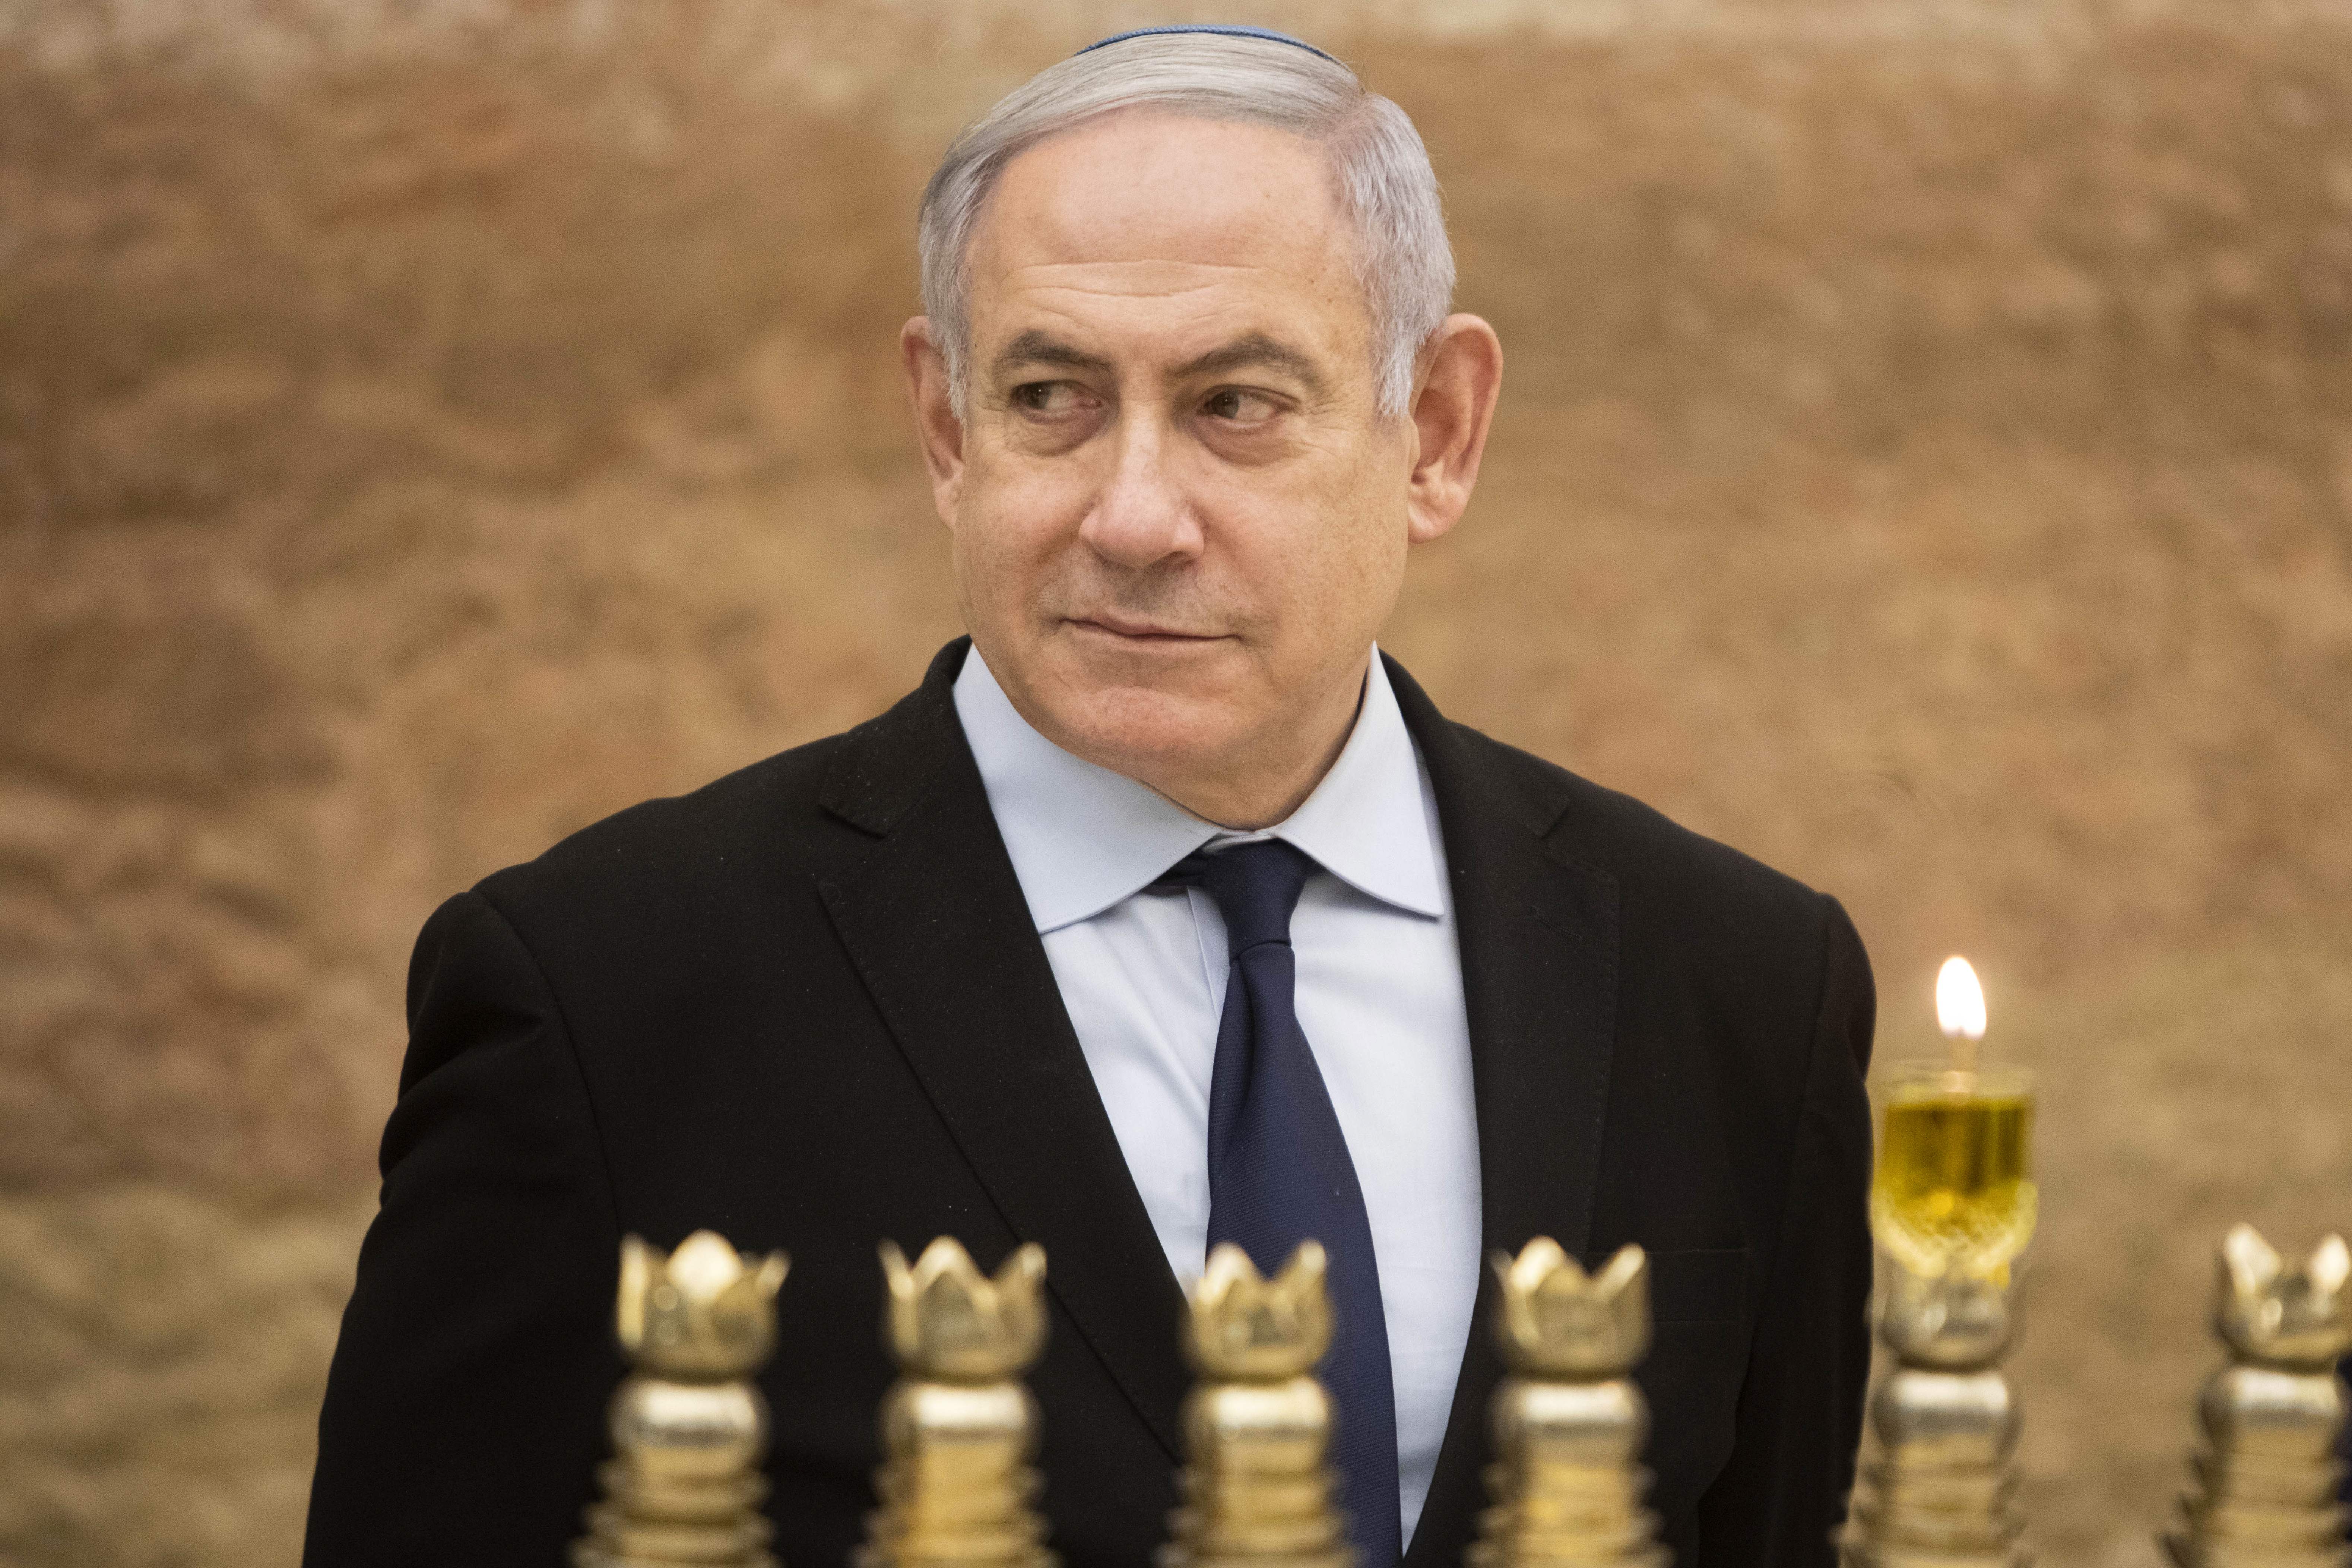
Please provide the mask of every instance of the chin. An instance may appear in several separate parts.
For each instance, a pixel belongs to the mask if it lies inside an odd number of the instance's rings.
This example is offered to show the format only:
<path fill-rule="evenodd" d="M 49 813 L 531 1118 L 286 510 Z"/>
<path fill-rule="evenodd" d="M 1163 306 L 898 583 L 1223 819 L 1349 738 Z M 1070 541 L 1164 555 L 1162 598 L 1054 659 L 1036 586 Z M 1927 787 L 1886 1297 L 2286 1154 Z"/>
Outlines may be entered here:
<path fill-rule="evenodd" d="M 1066 750 L 1114 771 L 1151 783 L 1171 772 L 1196 773 L 1211 759 L 1236 749 L 1244 729 L 1229 697 L 1150 684 L 1077 682 L 1062 685 L 1045 703 L 1044 731 Z"/>

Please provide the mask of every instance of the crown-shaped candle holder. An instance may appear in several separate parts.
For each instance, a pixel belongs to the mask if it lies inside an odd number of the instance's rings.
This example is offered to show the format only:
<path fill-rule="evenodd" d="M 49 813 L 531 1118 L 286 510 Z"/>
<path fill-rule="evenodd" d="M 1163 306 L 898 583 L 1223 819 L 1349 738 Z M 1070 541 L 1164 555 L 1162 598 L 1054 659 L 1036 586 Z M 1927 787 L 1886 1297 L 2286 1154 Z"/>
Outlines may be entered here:
<path fill-rule="evenodd" d="M 2021 1415 L 2000 1363 L 2012 1340 L 2018 1306 L 2011 1270 L 2034 1232 L 2039 1205 L 2030 1156 L 2036 1102 L 2028 1073 L 1979 1060 L 1987 1018 L 1984 993 L 1970 964 L 1956 956 L 1941 966 L 1936 986 L 1937 1018 L 1948 1044 L 1946 1059 L 1896 1065 L 1884 1087 L 1881 1132 L 1871 1194 L 1871 1226 L 1885 1266 L 1877 1331 L 1895 1363 L 1869 1397 L 1867 1435 L 1841 1546 L 1845 1568 L 2028 1568 L 2014 1461 Z"/>
<path fill-rule="evenodd" d="M 2000 1363 L 2011 1340 L 2017 1305 L 2007 1276 L 1952 1267 L 1932 1275 L 1914 1272 L 1898 1256 L 1888 1255 L 1889 1282 L 1880 1310 L 1879 1333 L 1897 1363 L 1874 1392 L 1869 1407 L 1869 1432 L 1843 1547 L 1846 1568 L 2029 1568 L 2013 1457 L 2021 1423 L 2018 1406 Z"/>
<path fill-rule="evenodd" d="M 574 1568 L 648 1568 L 688 1563 L 717 1568 L 773 1568 L 770 1525 L 758 1510 L 767 1485 L 758 1470 L 766 1441 L 767 1408 L 751 1378 L 767 1358 L 774 1342 L 774 1299 L 789 1267 L 782 1252 L 746 1260 L 719 1235 L 705 1229 L 667 1255 L 633 1236 L 622 1241 L 616 1320 L 618 1339 L 633 1367 L 612 1400 L 610 1421 L 616 1456 L 599 1470 L 604 1498 L 587 1510 L 588 1533 L 572 1548 Z"/>
<path fill-rule="evenodd" d="M 1622 1564 L 1664 1568 L 1670 1556 L 1656 1540 L 1656 1521 L 1641 1501 L 1650 1479 L 1639 1461 L 1649 1422 L 1646 1403 L 1628 1374 L 1648 1350 L 1651 1334 L 1645 1253 L 1629 1245 L 1591 1275 L 1550 1237 L 1538 1237 L 1514 1258 L 1499 1251 L 1491 1258 L 1499 1284 L 1496 1325 L 1509 1375 L 1496 1387 L 1492 1408 L 1496 1457 L 1487 1474 L 1492 1500 L 1467 1558 L 1471 1568 L 1562 1568 Z"/>
<path fill-rule="evenodd" d="M 1263 1278 L 1244 1249 L 1226 1242 L 1211 1251 L 1203 1276 L 1192 1287 L 1182 1344 L 1199 1378 L 1182 1410 L 1187 1448 L 1182 1500 L 1171 1518 L 1171 1539 L 1160 1554 L 1160 1568 L 1347 1568 L 1355 1562 L 1334 1497 L 1337 1482 L 1327 1462 L 1333 1406 L 1313 1371 L 1329 1348 L 1333 1328 L 1326 1289 L 1327 1257 L 1320 1245 L 1308 1239 L 1271 1279 Z"/>
<path fill-rule="evenodd" d="M 2179 1568 L 2352 1568 L 2336 1447 L 2347 1417 L 2347 1400 L 2334 1366 L 2352 1347 L 2352 1252 L 2340 1236 L 2329 1236 L 2300 1263 L 2287 1260 L 2251 1226 L 2241 1224 L 2230 1231 L 2219 1250 L 2213 1324 L 2230 1359 L 2205 1384 L 2198 1407 L 2203 1442 L 2191 1457 L 2192 1487 L 2181 1499 L 2181 1527 L 2164 1541 Z"/>
<path fill-rule="evenodd" d="M 937 1237 L 910 1267 L 895 1243 L 880 1247 L 887 1285 L 886 1335 L 903 1373 L 886 1398 L 880 1421 L 886 1458 L 876 1481 L 880 1500 L 856 1559 L 857 1568 L 1051 1568 L 1056 1558 L 1044 1544 L 1046 1528 L 1033 1508 L 1040 1483 L 1031 1465 L 1038 1429 L 1037 1406 L 1020 1378 L 1045 1343 L 1045 1253 L 1034 1244 L 1016 1248 L 992 1279 L 979 1270 L 959 1241 Z"/>

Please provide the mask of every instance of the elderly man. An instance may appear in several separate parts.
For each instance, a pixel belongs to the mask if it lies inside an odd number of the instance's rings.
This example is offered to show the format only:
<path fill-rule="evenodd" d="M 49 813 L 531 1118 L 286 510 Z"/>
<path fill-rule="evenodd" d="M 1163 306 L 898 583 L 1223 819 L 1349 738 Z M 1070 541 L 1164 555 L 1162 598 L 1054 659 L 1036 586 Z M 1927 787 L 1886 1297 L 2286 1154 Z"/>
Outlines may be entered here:
<path fill-rule="evenodd" d="M 1078 1568 L 1140 1568 L 1163 1533 L 1180 1455 L 1179 1284 L 1224 1239 L 1271 1265 L 1307 1235 L 1327 1244 L 1339 1333 L 1323 1370 L 1338 1404 L 1337 1461 L 1362 1568 L 1456 1562 L 1481 1503 L 1494 1352 L 1483 1255 L 1547 1234 L 1589 1259 L 1637 1241 L 1653 1259 L 1653 1500 L 1685 1568 L 1826 1563 L 1850 1473 L 1865 1367 L 1868 965 L 1837 904 L 1612 792 L 1449 722 L 1374 643 L 1413 545 L 1445 534 L 1468 503 L 1500 383 L 1501 349 L 1485 321 L 1449 312 L 1453 271 L 1431 165 L 1407 118 L 1318 49 L 1250 29 L 1161 28 L 1105 41 L 1021 87 L 950 147 L 920 214 L 925 309 L 901 342 L 917 422 L 971 637 L 941 650 L 919 689 L 872 722 L 596 826 L 445 904 L 422 933 L 410 981 L 411 1046 L 383 1151 L 384 1182 L 323 1410 L 308 1560 L 317 1565 L 554 1563 L 589 1497 L 616 1363 L 608 1320 L 620 1237 L 673 1244 L 701 1225 L 794 1258 L 767 1386 L 779 1553 L 799 1568 L 842 1563 L 866 1511 L 883 1388 L 876 1242 L 957 1235 L 987 1264 L 1027 1240 L 1050 1253 L 1051 1342 L 1034 1375 L 1055 1544 Z"/>

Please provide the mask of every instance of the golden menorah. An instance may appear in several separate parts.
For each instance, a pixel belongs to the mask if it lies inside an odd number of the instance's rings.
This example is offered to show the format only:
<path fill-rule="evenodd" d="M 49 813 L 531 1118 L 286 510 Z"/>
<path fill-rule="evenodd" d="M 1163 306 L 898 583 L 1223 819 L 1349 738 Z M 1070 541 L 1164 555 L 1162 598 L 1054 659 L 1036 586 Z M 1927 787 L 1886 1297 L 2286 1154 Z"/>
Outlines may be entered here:
<path fill-rule="evenodd" d="M 614 1458 L 601 1470 L 604 1491 L 572 1555 L 576 1568 L 772 1568 L 770 1525 L 759 1511 L 767 1414 L 752 1379 L 774 1341 L 773 1300 L 787 1267 L 782 1253 L 749 1261 L 706 1230 L 666 1257 L 633 1237 L 625 1242 L 618 1331 L 634 1367 L 612 1403 Z M 954 1238 L 940 1237 L 912 1265 L 886 1242 L 887 1335 L 903 1373 L 881 1404 L 884 1461 L 858 1568 L 1053 1568 L 1032 1468 L 1040 1414 L 1020 1378 L 1044 1344 L 1044 1251 L 1021 1247 L 989 1278 Z M 1475 1562 L 1482 1568 L 1664 1564 L 1641 1498 L 1646 1407 L 1628 1374 L 1649 1341 L 1645 1256 L 1630 1246 L 1594 1276 L 1546 1237 L 1512 1258 L 1497 1255 L 1501 1334 L 1512 1372 L 1495 1396 L 1502 1446 Z M 1183 1411 L 1187 1457 L 1160 1568 L 1353 1568 L 1328 1458 L 1332 1405 L 1313 1372 L 1331 1341 L 1323 1248 L 1308 1240 L 1269 1279 L 1234 1246 L 1220 1246 L 1190 1291 L 1182 1346 L 1199 1378 Z"/>
<path fill-rule="evenodd" d="M 1838 1552 L 1844 1568 L 2031 1568 L 2014 1457 L 2022 1416 L 2002 1364 L 2017 1328 L 2011 1267 L 2035 1229 L 2031 1085 L 2022 1073 L 1979 1065 L 1985 1006 L 1972 972 L 1955 959 L 1937 983 L 1951 1060 L 1899 1067 L 1889 1076 L 1871 1210 L 1885 1268 L 1876 1321 L 1893 1364 L 1869 1394 L 1867 1435 Z M 633 1368 L 611 1403 L 614 1458 L 572 1557 L 576 1568 L 773 1568 L 761 1474 L 767 1410 L 751 1379 L 771 1352 L 784 1255 L 747 1259 L 706 1230 L 666 1256 L 633 1237 L 623 1243 L 616 1331 Z M 1021 1379 L 1045 1343 L 1045 1252 L 1024 1245 L 985 1276 L 956 1239 L 940 1237 L 912 1264 L 885 1242 L 886 1334 L 902 1373 L 882 1402 L 877 1502 L 854 1568 L 1055 1568 L 1033 1464 L 1042 1415 Z M 1493 1394 L 1489 1500 L 1465 1568 L 1668 1568 L 1644 1496 L 1648 1407 L 1631 1374 L 1650 1343 L 1647 1257 L 1628 1245 L 1591 1273 L 1549 1237 L 1535 1237 L 1515 1257 L 1496 1252 L 1495 1323 L 1507 1373 Z M 2352 1251 L 2337 1235 L 2292 1259 L 2242 1224 L 2221 1246 L 2211 1322 L 2227 1355 L 2197 1400 L 2199 1436 L 2176 1528 L 2160 1539 L 2176 1568 L 2352 1568 L 2340 1451 L 2348 1402 L 2336 1367 L 2352 1350 Z M 1314 1373 L 1332 1337 L 1323 1247 L 1309 1239 L 1269 1279 L 1237 1247 L 1217 1247 L 1190 1290 L 1181 1346 L 1198 1379 L 1183 1410 L 1181 1494 L 1156 1568 L 1356 1568 L 1328 1461 L 1332 1404 Z"/>
<path fill-rule="evenodd" d="M 762 1502 L 766 1407 L 752 1380 L 774 1342 L 774 1301 L 788 1268 L 782 1253 L 747 1259 L 706 1230 L 666 1256 L 632 1237 L 624 1243 L 616 1329 L 634 1366 L 612 1401 L 613 1458 L 572 1560 L 578 1568 L 774 1568 Z M 1041 1414 L 1021 1379 L 1045 1342 L 1044 1252 L 1022 1246 L 990 1277 L 944 1236 L 911 1263 L 886 1243 L 887 1334 L 903 1374 L 882 1401 L 878 1500 L 855 1568 L 1054 1568 L 1032 1467 Z M 1667 1568 L 1643 1496 L 1647 1405 L 1630 1374 L 1650 1342 L 1646 1256 L 1628 1246 L 1591 1273 L 1547 1237 L 1496 1257 L 1496 1323 L 1508 1373 L 1494 1393 L 1490 1499 L 1465 1568 Z M 2352 1568 L 2336 1453 L 2347 1406 L 2334 1368 L 2352 1348 L 2352 1248 L 2331 1236 L 2305 1259 L 2287 1259 L 2242 1225 L 2221 1244 L 2213 1322 L 2229 1357 L 2198 1401 L 2201 1435 L 2178 1528 L 2163 1541 L 2178 1568 Z M 1219 1247 L 1190 1292 L 1183 1349 L 1199 1379 L 1183 1412 L 1187 1462 L 1158 1568 L 1354 1568 L 1328 1460 L 1332 1405 L 1313 1373 L 1331 1338 L 1322 1248 L 1309 1240 L 1270 1279 L 1235 1247 Z M 1878 1321 L 1895 1363 L 1871 1395 L 1870 1433 L 1840 1552 L 1848 1568 L 2025 1568 L 2013 1458 L 2021 1415 L 2000 1362 L 2014 1331 L 2011 1285 L 1981 1268 L 1924 1272 L 1893 1258 Z"/>

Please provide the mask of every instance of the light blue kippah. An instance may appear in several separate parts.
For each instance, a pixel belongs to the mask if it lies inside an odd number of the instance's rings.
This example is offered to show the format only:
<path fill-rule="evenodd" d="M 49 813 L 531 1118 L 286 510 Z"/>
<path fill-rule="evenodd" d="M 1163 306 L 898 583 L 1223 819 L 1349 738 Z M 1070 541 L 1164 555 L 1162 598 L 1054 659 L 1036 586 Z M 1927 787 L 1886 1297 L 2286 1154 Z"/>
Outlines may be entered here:
<path fill-rule="evenodd" d="M 1270 29 L 1243 25 L 1208 24 L 1171 24 L 1124 31 L 1101 39 L 1077 51 L 1079 55 L 1138 37 L 1164 35 L 1202 34 L 1272 41 L 1300 48 L 1337 64 L 1343 63 L 1325 51 L 1295 37 Z"/>

